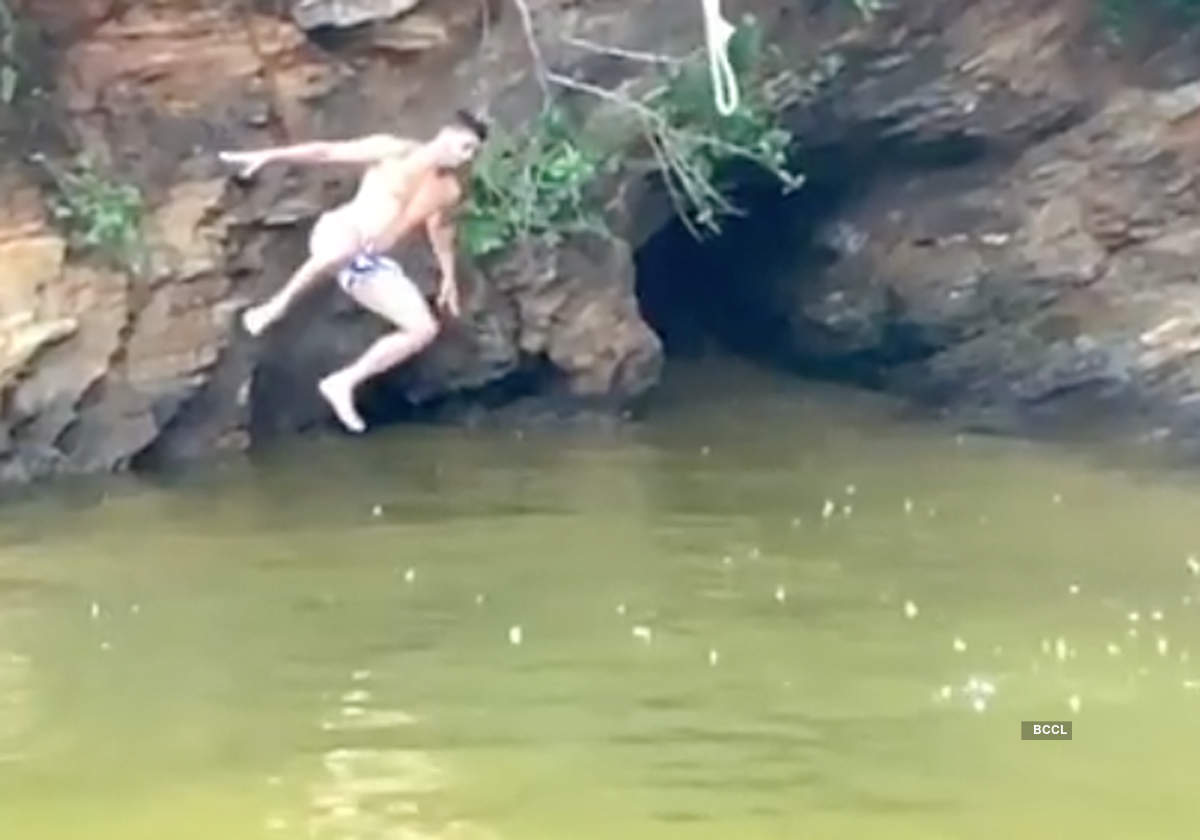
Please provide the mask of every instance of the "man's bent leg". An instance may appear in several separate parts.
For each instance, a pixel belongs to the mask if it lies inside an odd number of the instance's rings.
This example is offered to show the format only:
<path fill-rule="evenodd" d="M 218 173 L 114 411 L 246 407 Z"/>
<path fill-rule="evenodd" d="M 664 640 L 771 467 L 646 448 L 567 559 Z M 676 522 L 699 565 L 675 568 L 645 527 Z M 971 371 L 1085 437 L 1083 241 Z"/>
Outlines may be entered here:
<path fill-rule="evenodd" d="M 294 273 L 285 286 L 263 303 L 248 309 L 243 313 L 242 322 L 248 332 L 255 337 L 280 319 L 297 299 L 353 259 L 358 249 L 358 238 L 352 226 L 346 223 L 345 214 L 335 211 L 324 214 L 317 222 L 310 237 L 310 256 Z"/>
<path fill-rule="evenodd" d="M 327 262 L 311 256 L 292 276 L 285 286 L 264 302 L 249 308 L 243 313 L 242 320 L 244 326 L 251 335 L 257 336 L 284 316 L 287 310 L 298 297 L 314 286 L 330 272 L 331 267 Z"/>
<path fill-rule="evenodd" d="M 398 365 L 415 355 L 431 343 L 437 335 L 438 324 L 428 305 L 410 279 L 392 263 L 391 268 L 380 268 L 352 285 L 346 290 L 361 305 L 393 323 L 399 329 L 378 339 L 354 362 L 324 378 L 318 388 L 346 428 L 355 433 L 365 430 L 365 424 L 354 405 L 354 392 L 361 383 Z"/>

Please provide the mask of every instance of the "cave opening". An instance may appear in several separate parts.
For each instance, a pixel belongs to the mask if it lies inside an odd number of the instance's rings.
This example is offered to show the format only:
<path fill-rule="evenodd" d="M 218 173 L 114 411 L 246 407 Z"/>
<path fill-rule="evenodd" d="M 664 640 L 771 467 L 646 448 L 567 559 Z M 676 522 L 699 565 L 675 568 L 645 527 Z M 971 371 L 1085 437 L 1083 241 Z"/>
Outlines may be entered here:
<path fill-rule="evenodd" d="M 917 144 L 898 137 L 886 142 L 871 136 L 799 153 L 797 168 L 807 176 L 803 187 L 784 195 L 775 179 L 751 168 L 734 173 L 731 199 L 741 213 L 723 220 L 720 234 L 697 239 L 677 217 L 651 235 L 636 252 L 637 295 L 643 316 L 662 340 L 667 361 L 732 355 L 800 376 L 877 389 L 885 386 L 888 372 L 896 366 L 928 357 L 939 349 L 907 324 L 902 309 L 889 300 L 879 317 L 879 337 L 871 346 L 844 352 L 803 311 L 802 290 L 820 282 L 823 274 L 861 245 L 845 241 L 870 235 L 842 222 L 859 204 L 898 181 L 958 169 L 977 163 L 992 151 L 976 138 L 956 135 Z"/>
<path fill-rule="evenodd" d="M 735 200 L 745 214 L 724 220 L 721 233 L 698 240 L 677 217 L 656 233 L 636 253 L 637 292 L 644 317 L 662 340 L 667 357 L 696 357 L 721 350 L 750 355 L 770 355 L 778 350 L 788 325 L 773 307 L 771 279 L 782 271 L 821 259 L 820 249 L 813 247 L 813 228 L 832 211 L 843 196 L 838 184 L 809 185 L 791 197 L 761 188 L 740 190 Z"/>
<path fill-rule="evenodd" d="M 790 286 L 816 274 L 838 256 L 820 241 L 819 231 L 853 195 L 855 186 L 844 177 L 810 177 L 802 188 L 785 196 L 774 182 L 764 183 L 762 178 L 740 179 L 731 199 L 740 213 L 722 220 L 720 233 L 697 238 L 677 216 L 653 235 L 636 251 L 637 294 L 643 317 L 661 339 L 667 360 L 697 360 L 722 355 L 734 355 L 800 373 L 817 374 L 794 352 L 793 325 L 788 313 Z M 825 371 L 826 377 L 845 378 L 846 372 Z"/>

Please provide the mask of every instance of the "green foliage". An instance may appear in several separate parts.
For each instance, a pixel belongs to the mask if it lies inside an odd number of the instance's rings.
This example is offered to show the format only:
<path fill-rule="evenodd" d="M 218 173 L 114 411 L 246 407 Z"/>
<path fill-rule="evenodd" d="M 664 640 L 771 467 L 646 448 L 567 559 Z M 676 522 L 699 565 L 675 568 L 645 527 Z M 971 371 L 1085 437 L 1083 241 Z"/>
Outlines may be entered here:
<path fill-rule="evenodd" d="M 613 103 L 648 143 L 681 218 L 697 236 L 701 230 L 718 231 L 720 216 L 738 211 L 727 199 L 730 164 L 736 161 L 753 164 L 775 175 L 790 189 L 802 181 L 787 170 L 787 152 L 794 138 L 780 126 L 763 93 L 765 48 L 760 28 L 747 22 L 730 41 L 730 62 L 739 80 L 740 107 L 727 118 L 715 109 L 709 68 L 704 56 L 694 57 L 664 72 L 657 86 L 639 99 L 592 87 L 590 91 Z M 583 137 L 560 107 L 549 106 L 519 138 L 498 132 L 489 140 L 474 167 L 469 198 L 461 220 L 462 242 L 470 256 L 481 257 L 501 251 L 520 240 L 535 235 L 555 239 L 573 232 L 606 230 L 600 211 L 590 199 L 589 189 L 601 174 L 617 170 L 630 151 L 628 140 L 613 142 L 602 136 L 622 122 L 608 114 Z"/>
<path fill-rule="evenodd" d="M 568 233 L 589 230 L 603 230 L 603 221 L 587 204 L 585 192 L 604 166 L 604 161 L 581 141 L 562 109 L 551 106 L 541 113 L 524 137 L 518 138 L 497 131 L 486 145 L 473 169 L 470 194 L 461 223 L 461 235 L 467 252 L 474 257 L 481 257 L 504 249 L 518 240 L 536 235 L 556 238 Z"/>
<path fill-rule="evenodd" d="M 714 233 L 719 231 L 719 216 L 738 211 L 725 197 L 731 185 L 727 177 L 732 163 L 740 162 L 753 164 L 777 178 L 788 190 L 799 186 L 804 180 L 788 170 L 788 151 L 795 139 L 779 122 L 765 95 L 767 50 L 761 28 L 752 20 L 745 21 L 729 42 L 729 61 L 738 80 L 740 95 L 739 107 L 729 116 L 720 115 L 715 106 L 710 70 L 705 60 L 690 60 L 667 72 L 664 84 L 645 101 L 662 119 L 662 124 L 649 126 L 657 136 L 651 139 L 684 221 L 697 233 L 693 223 Z"/>
<path fill-rule="evenodd" d="M 1095 0 L 1099 16 L 1111 35 L 1118 40 L 1122 40 L 1135 27 L 1149 22 L 1169 25 L 1178 24 L 1192 24 L 1200 22 L 1200 0 Z"/>
<path fill-rule="evenodd" d="M 15 101 L 21 79 L 20 31 L 18 23 L 6 0 L 0 0 L 0 104 L 10 105 Z"/>
<path fill-rule="evenodd" d="M 140 191 L 133 185 L 125 183 L 98 171 L 90 161 L 82 159 L 69 168 L 62 168 L 49 162 L 42 156 L 34 156 L 52 178 L 56 191 L 51 208 L 54 217 L 68 233 L 76 246 L 98 252 L 116 264 L 138 274 L 145 265 L 146 251 L 142 227 L 144 204 Z"/>

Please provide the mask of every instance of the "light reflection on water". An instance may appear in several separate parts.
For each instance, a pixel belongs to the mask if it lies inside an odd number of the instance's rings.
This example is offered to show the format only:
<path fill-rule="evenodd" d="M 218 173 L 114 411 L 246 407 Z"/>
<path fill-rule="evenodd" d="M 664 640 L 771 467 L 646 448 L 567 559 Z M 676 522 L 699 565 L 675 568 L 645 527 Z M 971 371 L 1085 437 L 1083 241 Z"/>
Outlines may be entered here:
<path fill-rule="evenodd" d="M 318 439 L 178 482 L 113 481 L 62 490 L 0 509 L 0 818 L 24 839 L 314 837 L 322 840 L 535 838 L 1184 837 L 1194 834 L 1193 763 L 1198 724 L 1200 494 L 1192 478 L 1124 470 L 1043 447 L 951 435 L 901 419 L 888 404 L 738 371 L 726 379 L 704 370 L 705 397 L 664 401 L 648 423 L 616 431 L 398 429 L 357 440 Z M 1021 719 L 1074 719 L 1072 743 L 1020 742 Z"/>

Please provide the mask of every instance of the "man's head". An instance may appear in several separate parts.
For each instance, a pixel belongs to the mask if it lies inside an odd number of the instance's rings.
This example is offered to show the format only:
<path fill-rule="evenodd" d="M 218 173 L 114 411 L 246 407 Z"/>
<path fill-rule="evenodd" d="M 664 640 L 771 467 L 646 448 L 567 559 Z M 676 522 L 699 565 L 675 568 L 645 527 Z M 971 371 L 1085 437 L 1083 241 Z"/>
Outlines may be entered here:
<path fill-rule="evenodd" d="M 440 130 L 434 140 L 437 147 L 438 164 L 446 168 L 459 168 L 471 161 L 488 135 L 488 128 L 483 122 L 466 111 L 462 110 L 456 112 L 454 119 Z"/>

